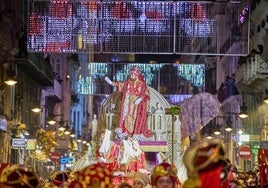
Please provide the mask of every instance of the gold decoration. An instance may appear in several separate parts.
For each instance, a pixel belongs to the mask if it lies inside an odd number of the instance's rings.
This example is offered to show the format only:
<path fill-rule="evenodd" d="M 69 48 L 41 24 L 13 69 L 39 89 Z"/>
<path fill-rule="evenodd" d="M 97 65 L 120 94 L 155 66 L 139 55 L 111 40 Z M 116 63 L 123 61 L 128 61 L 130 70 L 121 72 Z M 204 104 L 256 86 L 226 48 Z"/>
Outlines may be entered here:
<path fill-rule="evenodd" d="M 55 131 L 52 130 L 46 131 L 42 129 L 39 129 L 37 132 L 36 136 L 37 140 L 37 143 L 42 149 L 46 154 L 49 154 L 52 149 L 57 146 L 58 146 L 58 143 L 56 142 L 56 138 L 55 134 L 56 135 Z"/>

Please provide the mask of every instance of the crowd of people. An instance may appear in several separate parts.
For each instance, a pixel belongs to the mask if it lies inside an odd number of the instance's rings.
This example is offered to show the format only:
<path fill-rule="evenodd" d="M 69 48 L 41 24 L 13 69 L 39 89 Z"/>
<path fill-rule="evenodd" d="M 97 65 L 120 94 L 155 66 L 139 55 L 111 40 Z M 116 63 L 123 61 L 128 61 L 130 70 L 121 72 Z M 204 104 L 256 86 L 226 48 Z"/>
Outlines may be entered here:
<path fill-rule="evenodd" d="M 151 171 L 147 171 L 146 166 L 143 166 L 146 161 L 142 162 L 139 160 L 134 161 L 124 157 L 130 154 L 132 160 L 136 155 L 129 150 L 130 145 L 126 145 L 130 141 L 125 141 L 120 144 L 120 147 L 128 147 L 127 153 L 119 151 L 120 163 L 111 165 L 111 162 L 118 161 L 118 158 L 111 161 L 106 161 L 103 155 L 99 154 L 99 160 L 82 168 L 71 171 L 55 171 L 46 181 L 37 175 L 34 171 L 18 165 L 9 165 L 2 169 L 0 180 L 0 188 L 37 188 L 41 187 L 48 188 L 60 187 L 65 188 L 211 188 L 255 188 L 260 187 L 259 182 L 259 173 L 257 168 L 253 171 L 246 172 L 238 171 L 225 156 L 225 151 L 221 140 L 214 139 L 204 141 L 193 145 L 186 150 L 183 159 L 183 161 L 187 169 L 187 174 L 188 178 L 183 183 L 178 176 L 178 168 L 166 160 L 161 163 L 156 165 Z M 98 152 L 103 151 L 102 144 Z M 142 150 L 136 153 L 142 154 Z"/>

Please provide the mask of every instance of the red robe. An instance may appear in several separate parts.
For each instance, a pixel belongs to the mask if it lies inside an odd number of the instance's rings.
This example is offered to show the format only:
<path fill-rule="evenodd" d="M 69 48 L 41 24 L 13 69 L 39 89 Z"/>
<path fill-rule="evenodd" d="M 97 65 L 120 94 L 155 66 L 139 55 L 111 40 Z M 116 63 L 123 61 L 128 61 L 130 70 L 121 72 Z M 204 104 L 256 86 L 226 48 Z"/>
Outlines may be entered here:
<path fill-rule="evenodd" d="M 109 150 L 106 154 L 103 154 L 99 153 L 99 147 L 96 151 L 97 160 L 100 160 L 98 159 L 102 158 L 106 159 L 106 162 L 102 162 L 98 161 L 101 163 L 104 163 L 107 168 L 111 171 L 112 171 L 116 168 L 117 164 L 117 159 L 119 152 L 119 146 L 117 144 L 113 144 Z"/>
<path fill-rule="evenodd" d="M 152 135 L 151 131 L 148 129 L 147 120 L 147 106 L 150 99 L 149 92 L 147 86 L 145 82 L 141 76 L 140 76 L 135 86 L 134 86 L 133 82 L 129 79 L 128 79 L 123 82 L 116 82 L 115 86 L 116 86 L 118 91 L 123 93 L 122 94 L 121 111 L 120 113 L 119 122 L 118 126 L 124 131 L 122 132 L 127 132 L 131 137 L 135 134 L 139 134 L 138 135 L 142 134 L 146 137 L 151 137 Z M 143 100 L 137 105 L 134 104 L 135 100 L 139 98 Z"/>

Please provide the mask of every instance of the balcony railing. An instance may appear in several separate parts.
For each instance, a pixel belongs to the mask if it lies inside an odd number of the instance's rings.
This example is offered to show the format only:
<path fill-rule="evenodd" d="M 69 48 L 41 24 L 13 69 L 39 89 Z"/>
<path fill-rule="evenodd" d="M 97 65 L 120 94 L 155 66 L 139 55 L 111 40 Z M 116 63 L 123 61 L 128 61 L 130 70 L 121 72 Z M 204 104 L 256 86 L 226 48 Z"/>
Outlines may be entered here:
<path fill-rule="evenodd" d="M 248 58 L 243 64 L 239 66 L 236 72 L 235 78 L 236 82 L 236 84 L 244 84 L 249 85 L 253 83 L 255 81 L 259 79 L 264 79 L 267 77 L 268 73 L 268 66 L 267 62 L 264 61 L 260 55 L 256 54 Z"/>
<path fill-rule="evenodd" d="M 58 80 L 56 79 L 54 79 L 54 83 L 53 87 L 47 87 L 46 90 L 46 96 L 57 96 L 59 100 L 60 99 L 61 101 L 62 97 L 62 93 L 61 95 L 62 91 L 62 86 Z"/>

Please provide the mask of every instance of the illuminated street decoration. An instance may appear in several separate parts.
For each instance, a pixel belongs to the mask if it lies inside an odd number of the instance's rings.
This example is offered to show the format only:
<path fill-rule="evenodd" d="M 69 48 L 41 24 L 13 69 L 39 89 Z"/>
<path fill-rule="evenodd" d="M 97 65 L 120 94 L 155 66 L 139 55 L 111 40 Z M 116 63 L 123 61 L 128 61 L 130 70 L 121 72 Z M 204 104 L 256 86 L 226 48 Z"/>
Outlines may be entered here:
<path fill-rule="evenodd" d="M 181 4 L 180 9 L 184 10 L 181 14 L 182 18 L 180 23 L 183 27 L 183 32 L 184 32 L 189 36 L 198 36 L 207 37 L 212 35 L 216 31 L 213 31 L 213 23 L 217 21 L 214 19 L 209 19 L 206 9 L 209 5 L 205 4 L 189 2 L 187 3 Z"/>
<path fill-rule="evenodd" d="M 95 94 L 96 92 L 96 87 L 97 81 L 98 79 L 103 77 L 108 74 L 108 65 L 105 63 L 88 63 L 87 70 L 85 72 L 89 74 L 80 74 L 80 72 L 76 82 L 74 83 L 74 87 L 75 93 L 80 94 Z"/>
<path fill-rule="evenodd" d="M 27 50 L 30 52 L 65 53 L 83 52 L 106 53 L 140 53 L 191 54 L 196 53 L 206 55 L 230 55 L 229 52 L 220 50 L 222 46 L 214 46 L 225 42 L 218 42 L 226 37 L 226 32 L 218 32 L 220 26 L 224 25 L 226 31 L 230 31 L 234 28 L 241 29 L 233 26 L 241 21 L 249 19 L 249 14 L 246 13 L 249 7 L 238 7 L 241 5 L 231 5 L 227 3 L 223 6 L 216 3 L 183 1 L 174 2 L 170 1 L 107 1 L 90 1 L 84 0 L 80 1 L 72 0 L 34 0 L 29 2 L 28 22 L 29 21 Z M 238 48 L 234 53 L 244 55 L 248 54 L 248 30 L 238 36 L 231 36 L 238 32 L 228 33 L 230 38 L 235 38 L 243 48 Z M 241 10 L 241 15 L 236 17 L 227 14 Z M 231 46 L 223 47 L 229 49 Z"/>
<path fill-rule="evenodd" d="M 129 71 L 133 66 L 137 66 L 141 71 L 143 75 L 144 79 L 149 86 L 152 86 L 154 82 L 158 79 L 159 71 L 165 68 L 166 64 L 145 64 L 139 63 L 141 64 L 133 63 L 119 64 L 101 63 L 88 63 L 86 67 L 81 68 L 86 70 L 82 73 L 79 68 L 77 75 L 78 75 L 77 79 L 74 84 L 74 89 L 75 93 L 80 94 L 94 94 L 98 93 L 97 89 L 101 84 L 105 76 L 111 74 L 112 67 L 115 67 L 115 72 L 113 80 L 119 81 L 126 80 L 128 76 Z M 179 76 L 188 81 L 192 83 L 192 85 L 201 88 L 203 88 L 205 84 L 205 65 L 197 64 L 179 64 L 174 66 L 177 70 L 177 74 L 173 76 Z"/>
<path fill-rule="evenodd" d="M 242 10 L 239 17 L 239 20 L 241 24 L 245 23 L 248 19 L 249 15 L 248 17 L 249 11 L 249 5 L 246 5 Z"/>
<path fill-rule="evenodd" d="M 179 64 L 181 65 L 176 65 L 177 69 L 178 75 L 180 75 L 187 80 L 191 81 L 194 86 L 201 87 L 205 85 L 205 65 L 203 64 Z"/>
<path fill-rule="evenodd" d="M 151 85 L 153 80 L 157 75 L 157 71 L 164 66 L 160 64 L 159 64 L 125 64 L 121 70 L 117 71 L 115 76 L 117 81 L 121 81 L 126 80 L 129 74 L 129 70 L 134 66 L 140 67 L 139 68 L 143 75 L 144 79 L 148 85 Z"/>

